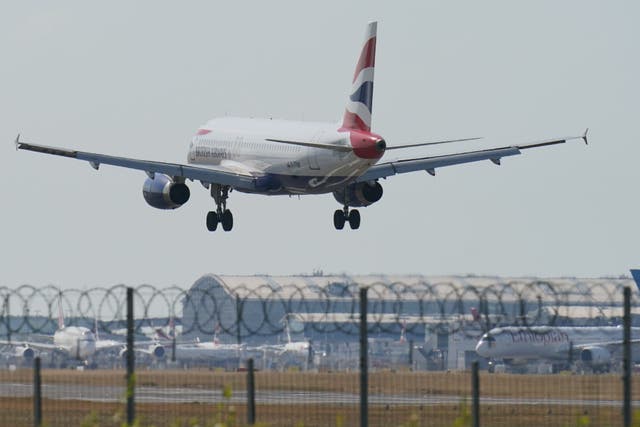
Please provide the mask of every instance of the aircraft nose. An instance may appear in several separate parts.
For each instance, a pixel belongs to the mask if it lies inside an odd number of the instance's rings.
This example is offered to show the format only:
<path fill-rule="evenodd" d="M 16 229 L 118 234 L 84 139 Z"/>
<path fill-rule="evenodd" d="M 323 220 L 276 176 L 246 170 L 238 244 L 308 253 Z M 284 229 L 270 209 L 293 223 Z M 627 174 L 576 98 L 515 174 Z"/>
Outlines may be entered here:
<path fill-rule="evenodd" d="M 84 340 L 80 342 L 80 353 L 82 359 L 87 358 L 91 356 L 95 353 L 95 341 L 88 339 L 90 340 Z"/>
<path fill-rule="evenodd" d="M 489 350 L 487 341 L 480 340 L 477 344 L 475 350 L 478 355 L 482 357 L 488 357 L 489 355 Z"/>

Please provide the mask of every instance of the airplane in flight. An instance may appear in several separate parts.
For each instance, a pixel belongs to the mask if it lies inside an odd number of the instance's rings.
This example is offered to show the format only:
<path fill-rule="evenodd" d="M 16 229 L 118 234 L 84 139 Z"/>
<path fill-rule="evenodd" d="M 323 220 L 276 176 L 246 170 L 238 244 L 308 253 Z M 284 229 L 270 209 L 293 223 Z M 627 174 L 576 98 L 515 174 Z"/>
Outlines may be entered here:
<path fill-rule="evenodd" d="M 96 170 L 103 164 L 145 171 L 147 178 L 143 185 L 143 197 L 150 206 L 160 209 L 175 209 L 185 204 L 191 196 L 187 181 L 198 181 L 209 191 L 217 208 L 206 214 L 206 226 L 209 231 L 215 231 L 220 223 L 224 232 L 233 229 L 233 215 L 227 204 L 231 191 L 266 195 L 310 195 L 331 193 L 342 208 L 335 211 L 333 217 L 334 227 L 339 230 L 348 222 L 351 229 L 359 229 L 362 217 L 357 208 L 369 206 L 382 198 L 383 188 L 379 180 L 400 174 L 424 170 L 433 176 L 438 168 L 487 160 L 499 165 L 502 158 L 521 154 L 522 150 L 564 143 L 569 140 L 582 139 L 587 144 L 587 131 L 583 135 L 558 138 L 518 145 L 440 155 L 380 161 L 385 153 L 394 150 L 472 140 L 477 138 L 470 138 L 397 145 L 388 145 L 382 136 L 372 131 L 373 91 L 377 34 L 377 22 L 372 22 L 367 25 L 364 43 L 357 62 L 342 121 L 335 123 L 323 123 L 247 118 L 215 118 L 202 125 L 191 139 L 187 155 L 187 164 L 157 162 L 34 144 L 22 141 L 19 134 L 15 142 L 17 149 L 26 150 L 87 161 Z"/>
<path fill-rule="evenodd" d="M 565 367 L 569 365 L 574 361 L 579 361 L 596 371 L 608 371 L 615 356 L 620 354 L 622 346 L 622 328 L 610 326 L 586 327 L 512 326 L 505 326 L 492 329 L 483 335 L 478 342 L 475 350 L 479 356 L 492 360 L 502 360 L 506 363 L 512 365 L 524 364 L 530 361 L 549 361 Z M 632 328 L 632 341 L 633 345 L 640 343 L 640 328 Z"/>

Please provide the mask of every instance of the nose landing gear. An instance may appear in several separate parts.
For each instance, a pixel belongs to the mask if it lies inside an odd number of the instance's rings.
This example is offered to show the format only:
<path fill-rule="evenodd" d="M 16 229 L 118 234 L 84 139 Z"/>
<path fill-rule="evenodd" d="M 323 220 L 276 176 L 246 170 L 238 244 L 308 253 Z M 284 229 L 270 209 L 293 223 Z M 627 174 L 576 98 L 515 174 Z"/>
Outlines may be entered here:
<path fill-rule="evenodd" d="M 336 210 L 333 217 L 334 225 L 337 230 L 341 230 L 344 228 L 345 222 L 349 222 L 350 228 L 354 230 L 358 229 L 360 225 L 361 219 L 360 213 L 357 209 L 349 210 L 349 208 L 346 204 L 342 210 Z"/>
<path fill-rule="evenodd" d="M 216 211 L 209 211 L 206 217 L 206 225 L 208 230 L 212 232 L 216 230 L 219 222 L 221 224 L 224 231 L 231 231 L 233 227 L 233 216 L 231 211 L 226 208 L 226 203 L 231 187 L 217 184 L 211 184 L 211 189 L 210 187 L 211 194 L 216 204 Z"/>

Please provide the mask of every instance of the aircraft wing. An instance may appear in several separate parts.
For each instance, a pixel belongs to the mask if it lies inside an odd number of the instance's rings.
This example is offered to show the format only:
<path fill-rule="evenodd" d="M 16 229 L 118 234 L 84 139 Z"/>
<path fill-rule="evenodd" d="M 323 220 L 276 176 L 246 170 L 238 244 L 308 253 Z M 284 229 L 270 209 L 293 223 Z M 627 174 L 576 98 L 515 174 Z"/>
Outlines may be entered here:
<path fill-rule="evenodd" d="M 97 340 L 95 341 L 96 347 L 96 352 L 111 349 L 118 348 L 122 348 L 126 347 L 126 342 L 122 342 L 113 340 Z"/>
<path fill-rule="evenodd" d="M 23 341 L 17 341 L 13 340 L 11 341 L 4 340 L 0 340 L 0 345 L 15 346 L 29 347 L 38 350 L 45 350 L 62 351 L 66 350 L 57 345 L 53 344 L 39 342 Z"/>
<path fill-rule="evenodd" d="M 570 140 L 581 139 L 587 144 L 587 131 L 582 135 L 547 140 L 526 144 L 502 147 L 490 149 L 472 151 L 427 157 L 405 159 L 378 164 L 373 166 L 357 179 L 357 182 L 373 181 L 382 178 L 386 178 L 398 174 L 424 170 L 433 176 L 437 168 L 487 160 L 491 160 L 494 164 L 499 165 L 502 158 L 521 154 L 522 150 L 564 143 Z"/>
<path fill-rule="evenodd" d="M 101 164 L 105 164 L 144 171 L 150 176 L 156 173 L 165 174 L 174 177 L 181 177 L 191 180 L 196 180 L 206 183 L 214 183 L 249 190 L 255 189 L 257 177 L 247 174 L 243 174 L 227 170 L 199 167 L 194 166 L 121 157 L 107 155 L 27 143 L 20 141 L 20 135 L 15 139 L 16 149 L 24 150 L 88 161 L 92 167 L 97 170 Z"/>
<path fill-rule="evenodd" d="M 623 343 L 622 339 L 619 340 L 605 341 L 589 343 L 577 345 L 574 345 L 573 348 L 578 350 L 582 350 L 586 348 L 593 347 L 608 347 L 606 348 L 622 347 Z M 631 339 L 630 342 L 632 344 L 640 344 L 640 339 Z"/>

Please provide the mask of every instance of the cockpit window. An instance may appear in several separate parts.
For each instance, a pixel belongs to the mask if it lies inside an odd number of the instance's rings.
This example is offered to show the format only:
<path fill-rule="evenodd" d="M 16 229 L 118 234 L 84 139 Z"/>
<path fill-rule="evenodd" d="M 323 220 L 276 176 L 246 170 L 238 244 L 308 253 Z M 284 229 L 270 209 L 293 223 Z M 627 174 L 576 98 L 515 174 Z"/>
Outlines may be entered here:
<path fill-rule="evenodd" d="M 487 342 L 489 347 L 493 347 L 495 344 L 496 338 L 491 335 L 487 335 L 489 334 L 485 335 L 484 335 L 481 340 L 483 342 Z"/>

